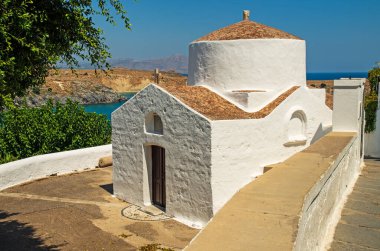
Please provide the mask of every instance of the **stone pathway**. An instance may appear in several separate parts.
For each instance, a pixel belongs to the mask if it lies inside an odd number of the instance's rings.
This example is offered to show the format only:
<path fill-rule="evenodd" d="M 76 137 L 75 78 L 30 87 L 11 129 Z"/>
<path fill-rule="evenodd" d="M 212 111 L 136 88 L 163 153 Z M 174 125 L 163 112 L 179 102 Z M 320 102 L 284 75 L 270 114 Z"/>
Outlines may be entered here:
<path fill-rule="evenodd" d="M 144 218 L 144 220 L 131 219 L 123 216 L 122 212 L 127 208 L 131 209 L 132 205 L 112 197 L 112 168 L 105 168 L 62 176 L 52 177 L 13 187 L 0 192 L 0 251 L 32 250 L 133 250 L 157 244 L 175 250 L 182 250 L 198 232 L 198 230 L 190 228 L 174 220 L 165 218 L 161 211 L 148 208 L 136 208 L 135 213 Z"/>
<path fill-rule="evenodd" d="M 361 175 L 355 185 L 353 192 L 349 196 L 348 200 L 344 207 L 340 221 L 336 229 L 333 242 L 330 250 L 335 251 L 361 251 L 380 250 L 380 160 L 365 160 L 366 166 L 363 170 Z"/>

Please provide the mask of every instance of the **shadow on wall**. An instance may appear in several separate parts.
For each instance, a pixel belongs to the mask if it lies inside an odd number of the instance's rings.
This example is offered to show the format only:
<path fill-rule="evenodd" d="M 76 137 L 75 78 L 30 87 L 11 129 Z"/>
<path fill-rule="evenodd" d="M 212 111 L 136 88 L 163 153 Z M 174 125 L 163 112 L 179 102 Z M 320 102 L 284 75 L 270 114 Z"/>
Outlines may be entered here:
<path fill-rule="evenodd" d="M 0 210 L 0 250 L 5 251 L 23 250 L 44 251 L 48 250 L 51 251 L 60 250 L 60 246 L 56 245 L 48 246 L 44 244 L 44 240 L 37 236 L 35 236 L 35 229 L 25 223 L 20 222 L 16 220 L 6 219 L 18 214 L 16 213 L 8 213 Z"/>
<path fill-rule="evenodd" d="M 327 127 L 323 127 L 321 123 L 320 123 L 317 130 L 314 135 L 312 139 L 311 140 L 310 145 L 315 143 L 318 140 L 328 133 L 332 131 L 332 126 Z"/>

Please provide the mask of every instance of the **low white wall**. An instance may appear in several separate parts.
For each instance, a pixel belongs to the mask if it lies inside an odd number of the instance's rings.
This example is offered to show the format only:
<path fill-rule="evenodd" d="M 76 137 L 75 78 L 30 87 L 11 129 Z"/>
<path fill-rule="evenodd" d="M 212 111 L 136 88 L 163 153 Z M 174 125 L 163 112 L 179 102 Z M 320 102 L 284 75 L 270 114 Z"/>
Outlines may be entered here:
<path fill-rule="evenodd" d="M 0 190 L 23 183 L 34 180 L 57 174 L 64 174 L 82 170 L 89 168 L 95 168 L 98 164 L 99 158 L 111 155 L 112 153 L 112 144 L 106 145 L 69 151 L 68 151 L 36 156 L 0 165 Z"/>
<path fill-rule="evenodd" d="M 299 228 L 295 244 L 294 245 L 294 250 L 326 250 L 333 239 L 334 230 L 340 218 L 341 211 L 348 195 L 351 192 L 360 172 L 361 167 L 360 144 L 360 137 L 354 137 L 350 143 L 345 148 L 331 165 L 329 169 L 314 186 L 306 197 L 304 203 L 299 224 Z"/>

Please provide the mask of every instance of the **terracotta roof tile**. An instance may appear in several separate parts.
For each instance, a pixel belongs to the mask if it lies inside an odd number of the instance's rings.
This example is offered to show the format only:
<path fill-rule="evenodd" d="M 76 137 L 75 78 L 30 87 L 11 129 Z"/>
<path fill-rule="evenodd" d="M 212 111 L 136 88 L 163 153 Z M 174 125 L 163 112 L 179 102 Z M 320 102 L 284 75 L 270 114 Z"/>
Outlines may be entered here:
<path fill-rule="evenodd" d="M 272 27 L 267 26 L 259 23 L 248 20 L 244 20 L 242 21 L 212 32 L 205 36 L 200 38 L 195 41 L 208 41 L 227 40 L 250 39 L 293 39 L 300 40 L 302 39 L 293 35 Z"/>
<path fill-rule="evenodd" d="M 224 120 L 247 119 L 258 119 L 263 118 L 270 114 L 276 107 L 296 90 L 300 87 L 298 86 L 292 87 L 266 106 L 260 110 L 252 113 L 246 112 L 227 100 L 215 93 L 205 87 L 197 86 L 173 85 L 158 85 L 163 88 L 188 106 L 212 120 Z"/>

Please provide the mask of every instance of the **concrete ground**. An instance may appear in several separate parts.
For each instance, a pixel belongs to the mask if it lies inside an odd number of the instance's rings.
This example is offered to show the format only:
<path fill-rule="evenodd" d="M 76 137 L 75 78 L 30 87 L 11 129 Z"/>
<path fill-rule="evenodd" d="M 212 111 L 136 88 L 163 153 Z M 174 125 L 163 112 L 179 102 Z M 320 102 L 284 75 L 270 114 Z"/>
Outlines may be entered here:
<path fill-rule="evenodd" d="M 335 251 L 361 251 L 380 250 L 380 160 L 366 160 L 364 169 L 356 183 L 352 193 L 350 194 L 342 212 L 340 221 L 335 231 L 334 239 L 330 250 Z"/>
<path fill-rule="evenodd" d="M 68 175 L 47 178 L 11 188 L 0 192 L 0 250 L 118 250 L 135 250 L 153 244 L 158 244 L 176 250 L 183 249 L 198 232 L 198 230 L 190 228 L 172 219 L 163 221 L 139 221 L 129 219 L 121 215 L 122 209 L 130 205 L 112 197 L 112 168 L 105 168 Z"/>

